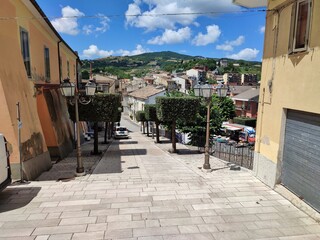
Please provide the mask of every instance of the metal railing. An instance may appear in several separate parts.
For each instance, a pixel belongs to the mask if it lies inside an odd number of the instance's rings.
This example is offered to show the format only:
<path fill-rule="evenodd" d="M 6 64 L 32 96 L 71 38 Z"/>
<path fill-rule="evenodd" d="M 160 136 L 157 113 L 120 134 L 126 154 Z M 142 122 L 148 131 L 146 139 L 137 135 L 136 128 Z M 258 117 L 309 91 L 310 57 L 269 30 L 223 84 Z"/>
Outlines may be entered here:
<path fill-rule="evenodd" d="M 222 143 L 214 141 L 212 144 L 211 149 L 211 155 L 212 155 L 218 158 L 238 165 L 252 170 L 253 168 L 254 150 L 253 146 L 252 146 L 245 144 L 238 144 Z"/>

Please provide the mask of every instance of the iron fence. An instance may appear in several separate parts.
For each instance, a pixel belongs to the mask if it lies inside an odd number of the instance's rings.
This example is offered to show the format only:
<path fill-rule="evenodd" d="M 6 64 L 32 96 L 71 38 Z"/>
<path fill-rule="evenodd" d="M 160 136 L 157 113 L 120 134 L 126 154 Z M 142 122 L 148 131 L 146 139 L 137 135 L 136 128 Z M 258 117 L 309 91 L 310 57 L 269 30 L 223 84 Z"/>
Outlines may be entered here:
<path fill-rule="evenodd" d="M 210 149 L 211 151 L 211 155 L 212 155 L 218 158 L 238 165 L 252 170 L 253 168 L 254 151 L 253 146 L 248 145 L 244 144 L 239 144 L 233 143 L 235 144 L 215 142 L 217 141 L 214 141 Z"/>

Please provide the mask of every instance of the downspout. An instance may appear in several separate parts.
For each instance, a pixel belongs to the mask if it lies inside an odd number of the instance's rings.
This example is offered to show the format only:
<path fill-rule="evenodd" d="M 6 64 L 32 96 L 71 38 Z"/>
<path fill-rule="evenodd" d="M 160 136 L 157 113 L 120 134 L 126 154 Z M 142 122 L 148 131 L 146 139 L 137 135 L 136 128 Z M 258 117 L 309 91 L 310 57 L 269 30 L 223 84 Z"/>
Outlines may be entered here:
<path fill-rule="evenodd" d="M 59 76 L 59 82 L 62 83 L 62 79 L 61 81 L 62 77 L 61 64 L 60 46 L 61 41 L 62 42 L 60 39 L 57 43 L 58 55 L 58 62 Z"/>

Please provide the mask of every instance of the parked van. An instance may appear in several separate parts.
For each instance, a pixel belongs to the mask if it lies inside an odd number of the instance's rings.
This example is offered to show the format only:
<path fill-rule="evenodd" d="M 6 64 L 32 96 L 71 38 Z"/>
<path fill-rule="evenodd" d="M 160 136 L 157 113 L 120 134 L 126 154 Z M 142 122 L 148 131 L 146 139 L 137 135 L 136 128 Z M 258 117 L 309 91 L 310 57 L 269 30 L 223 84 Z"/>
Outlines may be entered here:
<path fill-rule="evenodd" d="M 9 159 L 9 153 L 7 149 L 7 142 L 4 136 L 0 133 L 0 191 L 2 190 L 11 183 L 11 175 Z"/>

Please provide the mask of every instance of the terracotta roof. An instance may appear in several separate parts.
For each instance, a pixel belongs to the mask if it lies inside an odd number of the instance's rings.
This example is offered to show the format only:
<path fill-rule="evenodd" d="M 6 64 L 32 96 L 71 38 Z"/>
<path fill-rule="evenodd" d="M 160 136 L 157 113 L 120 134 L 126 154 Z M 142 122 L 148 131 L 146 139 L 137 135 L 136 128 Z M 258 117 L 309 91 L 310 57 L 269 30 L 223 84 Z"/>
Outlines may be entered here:
<path fill-rule="evenodd" d="M 162 88 L 157 87 L 153 85 L 148 85 L 147 87 L 141 88 L 130 93 L 127 95 L 129 96 L 141 99 L 147 99 L 152 96 L 165 91 L 165 89 L 161 87 Z"/>

